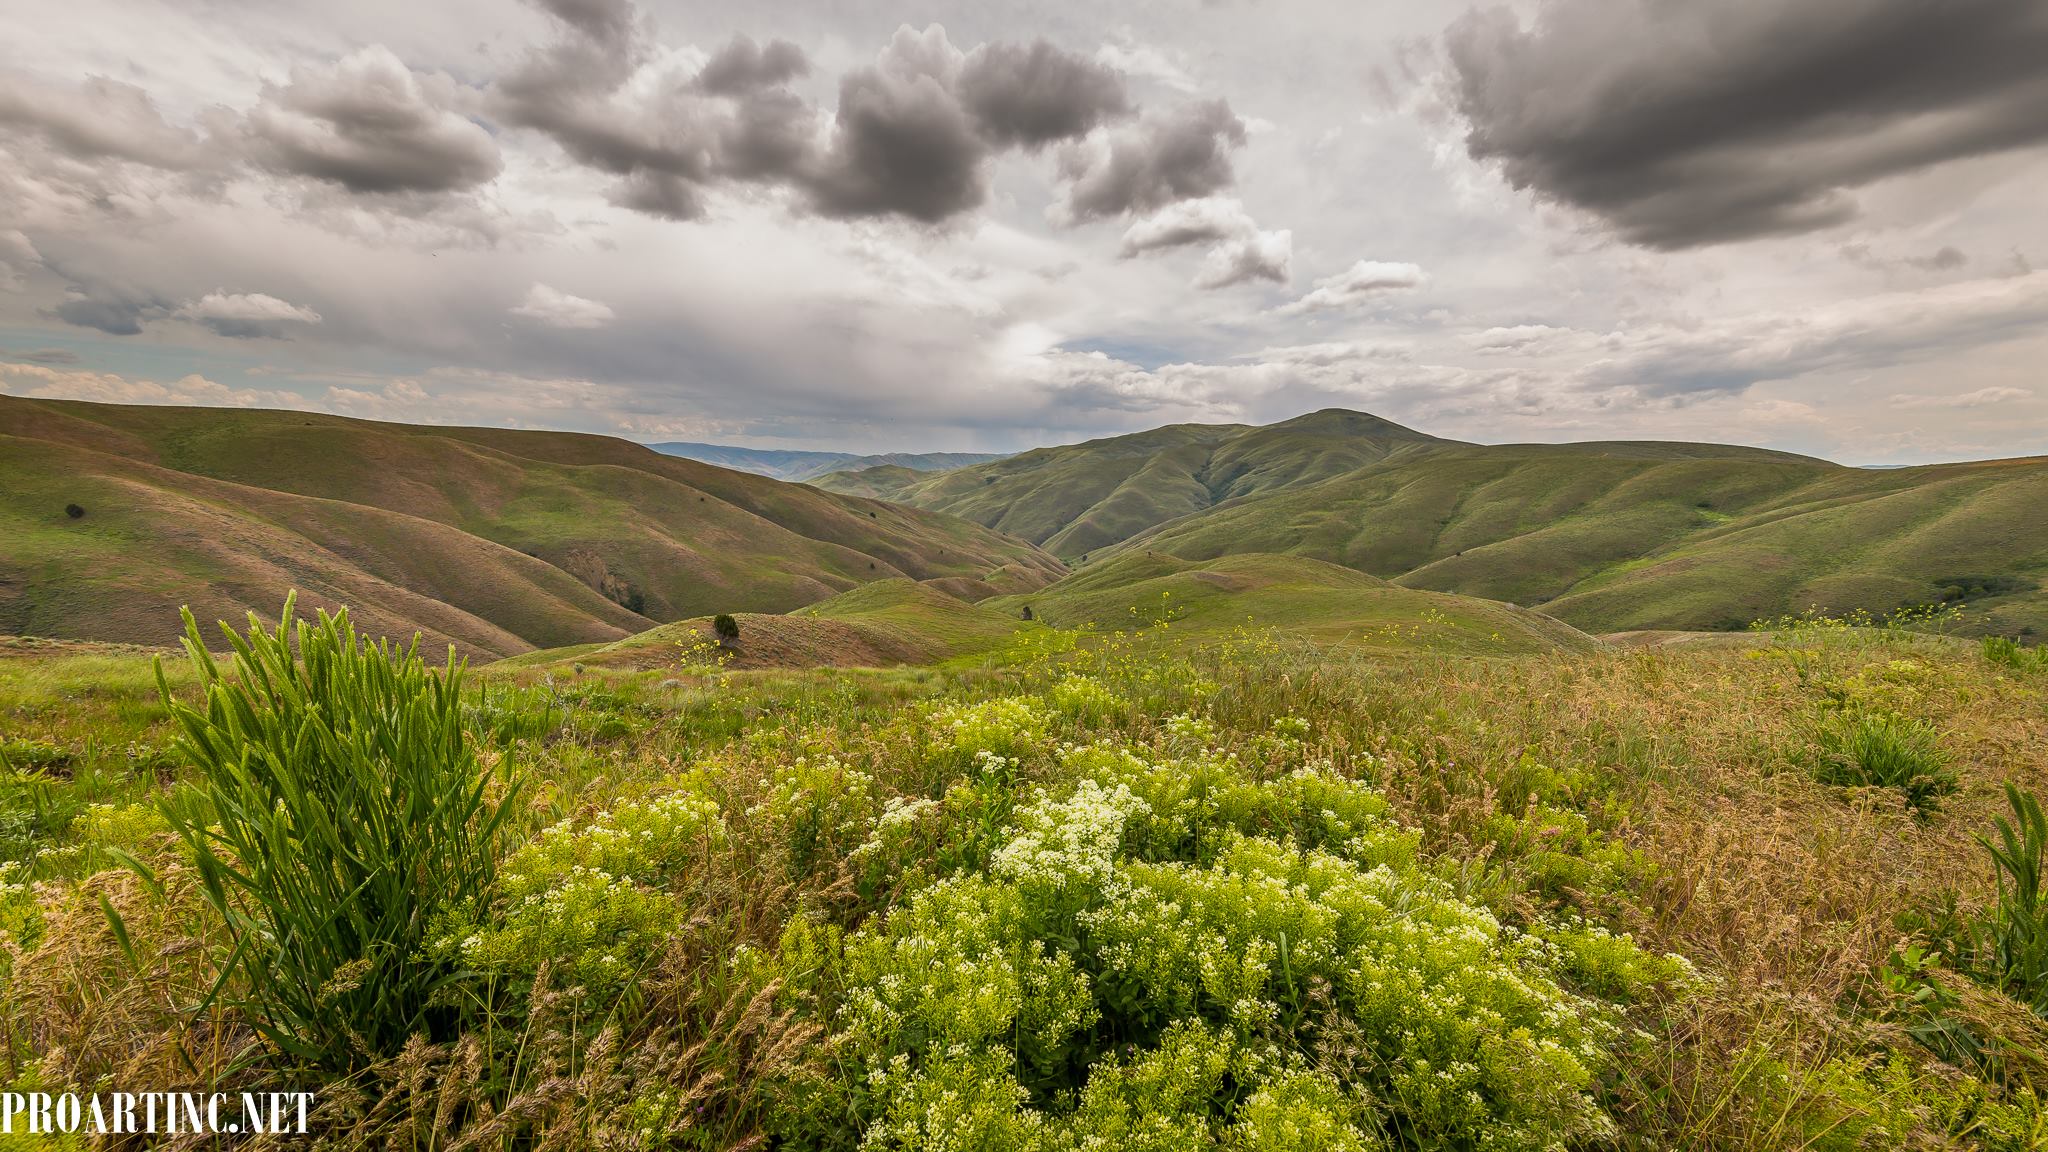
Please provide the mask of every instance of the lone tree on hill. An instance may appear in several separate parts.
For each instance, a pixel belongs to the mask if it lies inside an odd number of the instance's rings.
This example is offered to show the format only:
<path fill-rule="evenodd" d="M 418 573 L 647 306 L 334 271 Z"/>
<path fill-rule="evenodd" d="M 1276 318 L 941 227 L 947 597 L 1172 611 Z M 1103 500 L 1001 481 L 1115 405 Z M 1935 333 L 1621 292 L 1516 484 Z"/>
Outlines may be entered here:
<path fill-rule="evenodd" d="M 74 519 L 82 518 L 85 514 L 85 509 L 81 506 L 75 503 L 71 503 L 66 506 L 65 511 L 68 517 Z"/>
<path fill-rule="evenodd" d="M 720 613 L 713 618 L 713 630 L 721 646 L 726 646 L 736 642 L 740 634 L 740 628 L 734 617 L 730 614 Z"/>

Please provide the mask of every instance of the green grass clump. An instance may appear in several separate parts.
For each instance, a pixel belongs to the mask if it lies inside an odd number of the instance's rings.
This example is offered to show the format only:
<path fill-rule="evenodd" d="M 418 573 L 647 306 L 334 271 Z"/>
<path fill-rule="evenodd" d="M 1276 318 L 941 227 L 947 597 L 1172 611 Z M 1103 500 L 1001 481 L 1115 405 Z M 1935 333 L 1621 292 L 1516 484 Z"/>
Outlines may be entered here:
<path fill-rule="evenodd" d="M 2010 638 L 2001 636 L 1985 636 L 1981 642 L 1981 652 L 1987 660 L 2015 671 L 2026 672 L 2048 671 L 2048 647 L 2026 648 Z"/>
<path fill-rule="evenodd" d="M 501 786 L 481 767 L 462 726 L 463 666 L 429 669 L 414 647 L 401 650 L 357 635 L 346 612 L 295 623 L 291 598 L 276 629 L 269 632 L 252 616 L 246 636 L 222 627 L 235 655 L 227 670 L 207 650 L 193 615 L 185 613 L 186 649 L 205 689 L 201 707 L 176 702 L 166 679 L 160 689 L 179 726 L 178 748 L 196 770 L 190 801 L 166 806 L 197 867 L 206 903 L 235 942 L 224 969 L 236 978 L 231 995 L 253 1028 L 294 1061 L 340 1069 L 394 1053 L 414 1034 L 449 1030 L 435 995 L 456 977 L 452 967 L 421 955 L 435 916 L 487 892 L 496 869 L 500 827 L 519 793 L 518 783 Z"/>
<path fill-rule="evenodd" d="M 1940 797 L 1954 791 L 1958 782 L 1933 726 L 1922 720 L 1884 712 L 1861 710 L 1837 710 L 1826 715 L 1814 732 L 1816 746 L 1812 772 L 1818 782 L 1832 786 L 1894 788 L 1903 794 L 1909 806 L 1917 810 L 1932 809 Z"/>
<path fill-rule="evenodd" d="M 2006 792 L 2013 819 L 1995 819 L 1996 838 L 1979 836 L 1979 841 L 1992 857 L 1996 869 L 1997 901 L 1979 920 L 1978 947 L 1979 966 L 1988 983 L 2029 1006 L 2038 1014 L 2048 1018 L 2048 896 L 2044 896 L 2044 882 L 2048 882 L 2048 824 L 2037 796 L 2008 784 Z"/>

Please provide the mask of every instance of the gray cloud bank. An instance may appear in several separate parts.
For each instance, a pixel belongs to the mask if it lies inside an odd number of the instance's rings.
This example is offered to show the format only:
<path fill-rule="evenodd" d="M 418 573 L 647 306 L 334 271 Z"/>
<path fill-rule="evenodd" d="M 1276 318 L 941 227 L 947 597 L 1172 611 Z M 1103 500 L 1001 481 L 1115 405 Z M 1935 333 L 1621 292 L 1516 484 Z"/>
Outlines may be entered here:
<path fill-rule="evenodd" d="M 679 220 L 701 217 L 709 191 L 726 184 L 790 188 L 809 211 L 844 218 L 892 216 L 937 224 L 982 207 L 989 195 L 990 162 L 1003 152 L 1079 143 L 1107 124 L 1137 112 L 1121 72 L 1043 41 L 987 43 L 965 52 L 951 43 L 942 26 L 900 27 L 872 64 L 850 70 L 839 79 L 837 108 L 829 115 L 805 102 L 790 85 L 812 71 L 805 52 L 784 40 L 763 47 L 742 36 L 721 49 L 694 77 L 644 76 L 658 61 L 650 30 L 621 5 L 594 6 L 589 0 L 541 0 L 562 23 L 562 37 L 493 87 L 493 106 L 508 123 L 542 131 L 580 162 L 623 178 L 614 199 L 623 206 Z M 1234 178 L 1227 152 L 1244 144 L 1244 127 L 1219 100 L 1146 124 L 1105 144 L 1099 165 L 1080 152 L 1062 153 L 1061 170 L 1075 181 L 1076 220 L 1143 210 L 1227 186 Z"/>
<path fill-rule="evenodd" d="M 1845 222 L 1858 212 L 1849 190 L 1949 161 L 2048 141 L 2048 4 L 2030 0 L 1548 0 L 1530 27 L 1502 7 L 1470 12 L 1446 32 L 1454 103 L 1471 124 L 1465 143 L 1473 158 L 1498 162 L 1512 184 L 1600 216 L 1629 241 L 1665 250 L 1809 229 Z"/>

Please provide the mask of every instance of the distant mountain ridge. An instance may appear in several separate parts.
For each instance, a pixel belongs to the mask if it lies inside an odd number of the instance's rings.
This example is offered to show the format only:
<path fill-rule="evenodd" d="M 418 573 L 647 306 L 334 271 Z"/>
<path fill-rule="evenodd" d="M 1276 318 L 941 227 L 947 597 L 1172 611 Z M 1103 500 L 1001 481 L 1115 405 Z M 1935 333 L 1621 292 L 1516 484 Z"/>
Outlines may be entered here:
<path fill-rule="evenodd" d="M 1006 454 L 986 453 L 889 453 L 865 455 L 824 451 L 759 449 L 688 442 L 665 442 L 646 445 L 657 452 L 792 482 L 808 482 L 829 474 L 888 466 L 920 473 L 936 472 L 1003 459 Z"/>

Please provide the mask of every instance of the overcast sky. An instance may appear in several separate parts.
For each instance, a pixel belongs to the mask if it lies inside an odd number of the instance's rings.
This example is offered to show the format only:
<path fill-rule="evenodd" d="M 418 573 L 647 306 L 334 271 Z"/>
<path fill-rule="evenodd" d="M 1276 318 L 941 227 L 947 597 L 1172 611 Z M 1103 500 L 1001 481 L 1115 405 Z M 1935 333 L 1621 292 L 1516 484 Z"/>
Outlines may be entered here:
<path fill-rule="evenodd" d="M 1439 435 L 1486 441 L 1654 438 L 1745 442 L 1869 463 L 2048 453 L 2048 2 L 2024 0 L 1562 0 L 1497 7 L 1401 0 L 1208 0 L 717 4 L 658 0 L 0 1 L 0 392 L 107 400 L 304 407 L 384 419 L 578 429 L 641 438 L 865 450 L 1009 450 L 1186 421 L 1263 423 L 1331 405 L 1367 410 Z"/>

